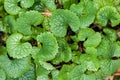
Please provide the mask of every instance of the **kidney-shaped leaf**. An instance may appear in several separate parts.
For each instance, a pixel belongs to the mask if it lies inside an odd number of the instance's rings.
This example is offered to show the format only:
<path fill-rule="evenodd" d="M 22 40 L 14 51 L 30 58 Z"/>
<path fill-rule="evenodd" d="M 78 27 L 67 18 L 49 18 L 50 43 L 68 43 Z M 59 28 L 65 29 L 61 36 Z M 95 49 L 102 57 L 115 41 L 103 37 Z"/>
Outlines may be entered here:
<path fill-rule="evenodd" d="M 117 11 L 115 7 L 110 6 L 106 6 L 102 8 L 98 11 L 97 16 L 97 23 L 101 25 L 101 26 L 105 26 L 109 23 L 111 23 L 112 28 L 113 27 L 119 24 L 120 22 L 120 15 Z"/>
<path fill-rule="evenodd" d="M 50 60 L 54 58 L 55 58 L 56 55 L 58 51 L 58 46 L 56 38 L 54 37 L 52 33 L 49 32 L 45 33 L 47 32 L 43 33 L 42 34 L 37 36 L 37 41 L 41 43 L 42 47 L 41 46 L 39 54 L 36 55 L 36 59 L 37 58 L 40 60 L 44 60 L 45 61 Z"/>
<path fill-rule="evenodd" d="M 61 62 L 67 62 L 71 60 L 72 54 L 71 49 L 65 40 L 61 39 L 57 40 L 58 42 L 58 46 L 59 46 L 58 50 L 58 54 L 56 56 L 54 60 L 53 58 L 53 63 L 56 63 L 57 64 Z"/>
<path fill-rule="evenodd" d="M 6 42 L 8 54 L 12 57 L 15 58 L 22 58 L 27 56 L 32 53 L 32 47 L 30 43 L 26 42 L 24 43 L 20 42 L 23 36 L 22 34 L 16 33 L 14 34 L 13 34 L 10 36 L 8 38 Z"/>
<path fill-rule="evenodd" d="M 79 15 L 80 23 L 80 27 L 82 28 L 87 27 L 94 22 L 96 12 L 96 8 L 94 3 L 92 2 L 94 1 L 86 0 L 80 0 L 82 1 L 78 4 L 77 5 L 73 4 L 70 8 L 70 10 L 76 13 L 77 15 L 78 17 Z"/>
<path fill-rule="evenodd" d="M 17 5 L 20 0 L 4 0 L 4 7 L 5 9 L 8 13 L 13 15 L 18 14 L 21 9 L 18 5 L 17 7 Z"/>
<path fill-rule="evenodd" d="M 79 22 L 80 23 L 79 19 L 76 15 L 76 14 L 68 10 L 57 9 L 59 10 L 55 10 L 52 15 L 50 21 L 50 27 L 51 25 L 50 29 L 52 33 L 56 36 L 60 37 L 64 37 L 66 35 L 68 24 L 72 30 L 72 31 L 77 32 L 75 31 L 79 30 L 80 26 Z"/>
<path fill-rule="evenodd" d="M 24 13 L 20 15 L 21 16 L 17 19 L 15 29 L 19 32 L 25 34 L 23 35 L 28 35 L 32 34 L 31 27 L 32 26 L 36 26 L 42 23 L 43 19 L 43 17 L 39 12 L 35 11 L 28 11 Z"/>
<path fill-rule="evenodd" d="M 34 0 L 4 0 L 4 7 L 7 12 L 12 15 L 14 15 L 18 14 L 21 10 L 21 6 L 24 8 L 28 8 L 32 6 L 34 2 Z M 20 6 L 18 6 L 19 2 L 21 3 Z"/>
<path fill-rule="evenodd" d="M 29 70 L 30 64 L 30 57 L 22 58 L 23 59 L 18 59 L 10 60 L 7 55 L 1 55 L 0 58 L 0 67 L 4 69 L 7 75 L 8 76 L 12 78 L 16 78 L 22 76 L 22 74 L 23 74 L 27 71 Z"/>

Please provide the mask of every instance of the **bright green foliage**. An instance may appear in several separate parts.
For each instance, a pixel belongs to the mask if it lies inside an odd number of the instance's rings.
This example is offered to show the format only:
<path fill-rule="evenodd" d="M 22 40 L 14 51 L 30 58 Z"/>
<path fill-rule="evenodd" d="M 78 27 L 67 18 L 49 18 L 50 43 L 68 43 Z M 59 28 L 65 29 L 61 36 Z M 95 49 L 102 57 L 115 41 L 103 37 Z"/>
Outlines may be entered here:
<path fill-rule="evenodd" d="M 49 80 L 48 75 L 50 71 L 47 71 L 46 69 L 39 65 L 37 65 L 36 72 L 37 78 L 35 79 L 40 80 Z"/>
<path fill-rule="evenodd" d="M 100 44 L 101 40 L 101 34 L 97 32 L 96 33 L 87 39 L 84 43 L 84 47 L 96 47 Z"/>
<path fill-rule="evenodd" d="M 9 55 L 14 58 L 22 58 L 27 56 L 32 53 L 32 47 L 30 43 L 26 42 L 21 42 L 23 37 L 23 35 L 19 33 L 16 33 L 12 35 L 7 39 L 6 43 L 7 45 L 7 50 Z"/>
<path fill-rule="evenodd" d="M 94 35 L 95 33 L 95 31 L 93 29 L 89 28 L 84 28 L 80 30 L 78 34 L 78 40 L 83 41 L 84 41 L 89 37 Z"/>
<path fill-rule="evenodd" d="M 41 1 L 46 7 L 48 9 L 51 11 L 55 10 L 56 9 L 55 0 L 41 0 Z"/>
<path fill-rule="evenodd" d="M 82 65 L 86 65 L 86 68 L 90 71 L 97 71 L 99 69 L 100 65 L 99 60 L 94 56 L 86 54 L 80 56 L 80 61 Z"/>
<path fill-rule="evenodd" d="M 79 19 L 76 15 L 76 14 L 68 10 L 65 10 L 59 9 L 55 11 L 54 11 L 51 17 L 50 22 L 51 27 L 50 28 L 51 32 L 56 36 L 60 37 L 64 37 L 66 35 L 67 31 L 67 30 L 68 24 L 72 30 L 72 31 L 76 32 L 78 29 L 79 31 L 80 25 Z"/>
<path fill-rule="evenodd" d="M 69 9 L 71 5 L 78 2 L 78 0 L 59 0 L 59 2 L 63 5 L 63 8 L 68 9 Z M 61 1 L 62 2 L 60 2 L 60 1 Z"/>
<path fill-rule="evenodd" d="M 0 68 L 0 80 L 6 80 L 6 75 L 3 69 Z"/>
<path fill-rule="evenodd" d="M 64 65 L 60 71 L 59 74 L 58 78 L 59 76 L 58 80 L 70 80 L 70 74 L 71 70 L 75 67 L 73 65 L 69 66 L 70 65 Z"/>
<path fill-rule="evenodd" d="M 67 62 L 71 60 L 72 54 L 71 49 L 67 43 L 67 42 L 64 41 L 66 40 L 60 39 L 58 41 L 58 47 L 59 45 L 58 52 L 55 59 L 54 58 L 53 63 L 59 64 L 61 62 Z"/>
<path fill-rule="evenodd" d="M 23 75 L 21 74 L 23 74 L 27 71 L 29 70 L 30 64 L 30 57 L 22 58 L 23 59 L 18 59 L 10 60 L 6 54 L 5 55 L 1 55 L 0 58 L 0 67 L 3 68 L 7 76 L 14 78 L 18 78 L 19 77 Z"/>
<path fill-rule="evenodd" d="M 97 23 L 101 25 L 102 26 L 106 26 L 107 24 L 111 24 L 112 27 L 114 27 L 120 23 L 120 15 L 117 11 L 115 7 L 110 6 L 106 6 L 102 8 L 98 11 L 97 16 Z"/>
<path fill-rule="evenodd" d="M 21 11 L 21 8 L 20 7 L 22 6 L 23 8 L 28 8 L 31 7 L 34 4 L 34 0 L 6 0 L 4 1 L 4 6 L 6 11 L 10 14 L 12 15 L 15 15 L 18 14 Z M 21 4 L 19 5 L 19 1 Z M 20 5 L 22 5 L 20 6 Z"/>
<path fill-rule="evenodd" d="M 84 44 L 85 49 L 86 47 L 97 47 L 100 44 L 101 41 L 101 34 L 97 32 L 95 33 L 94 30 L 91 29 L 90 28 L 83 28 L 83 29 L 81 29 L 81 31 L 78 33 L 78 40 L 80 40 L 80 41 L 85 41 Z M 86 39 L 87 39 L 87 40 Z M 85 40 L 86 40 L 86 41 Z"/>
<path fill-rule="evenodd" d="M 10 14 L 15 15 L 19 13 L 21 9 L 18 5 L 17 7 L 17 5 L 20 0 L 5 0 L 4 3 L 5 10 Z"/>
<path fill-rule="evenodd" d="M 43 17 L 39 12 L 35 11 L 28 11 L 24 13 L 20 15 L 21 16 L 17 19 L 16 23 L 15 28 L 18 32 L 25 34 L 23 35 L 28 35 L 32 34 L 31 27 L 32 26 L 36 26 L 42 23 L 43 19 Z"/>
<path fill-rule="evenodd" d="M 50 64 L 42 61 L 39 61 L 39 64 L 45 69 L 49 71 L 56 69 Z"/>
<path fill-rule="evenodd" d="M 120 9 L 120 0 L 0 0 L 0 80 L 109 80 L 111 76 L 115 74 L 120 67 Z M 116 75 L 113 80 L 119 80 Z"/>
<path fill-rule="evenodd" d="M 103 7 L 106 6 L 113 6 L 114 5 L 114 1 L 118 1 L 116 0 L 93 0 L 96 4 L 96 6 L 98 9 Z"/>
<path fill-rule="evenodd" d="M 102 61 L 100 72 L 99 70 L 100 74 L 98 74 L 102 76 L 102 77 L 106 75 L 107 76 L 113 73 L 119 68 L 120 64 L 120 60 L 103 60 L 103 63 Z"/>
<path fill-rule="evenodd" d="M 73 69 L 70 73 L 70 80 L 96 80 L 96 76 L 94 74 L 88 75 L 84 74 L 86 70 L 86 67 L 84 65 L 81 65 L 77 66 L 74 68 Z"/>
<path fill-rule="evenodd" d="M 15 17 L 10 15 L 9 15 L 5 17 L 3 23 L 3 24 L 6 29 L 6 34 L 8 32 L 9 33 L 13 33 L 15 30 L 14 25 L 15 27 Z"/>
<path fill-rule="evenodd" d="M 115 30 L 107 28 L 104 28 L 103 31 L 104 32 L 106 37 L 111 41 L 113 42 L 117 40 L 117 32 Z"/>
<path fill-rule="evenodd" d="M 36 78 L 35 73 L 35 67 L 31 66 L 29 70 L 30 71 L 28 71 L 20 77 L 15 79 L 16 80 L 35 80 L 36 79 L 35 76 Z"/>
<path fill-rule="evenodd" d="M 88 0 L 82 0 L 81 3 L 77 4 L 78 5 L 73 4 L 70 9 L 72 11 L 77 14 L 78 17 L 79 15 L 80 23 L 80 27 L 83 28 L 87 27 L 92 23 L 94 22 L 96 12 L 96 8 L 94 3 L 92 2 L 94 1 Z"/>
<path fill-rule="evenodd" d="M 34 0 L 21 0 L 21 5 L 23 8 L 27 8 L 31 7 L 34 3 Z"/>
<path fill-rule="evenodd" d="M 44 33 L 40 33 L 42 34 L 37 36 L 37 41 L 40 42 L 41 45 L 39 53 L 36 55 L 36 59 L 37 57 L 40 61 L 41 60 L 45 61 L 50 60 L 54 58 L 55 58 L 55 57 L 58 52 L 58 46 L 56 38 L 54 37 L 52 33 L 48 32 Z"/>

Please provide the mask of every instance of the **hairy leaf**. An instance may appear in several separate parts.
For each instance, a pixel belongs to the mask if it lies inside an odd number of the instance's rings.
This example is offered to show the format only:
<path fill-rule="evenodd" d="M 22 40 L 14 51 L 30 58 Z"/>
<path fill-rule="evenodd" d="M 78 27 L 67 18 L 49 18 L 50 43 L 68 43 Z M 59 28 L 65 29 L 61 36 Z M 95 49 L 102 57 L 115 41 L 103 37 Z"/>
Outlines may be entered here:
<path fill-rule="evenodd" d="M 16 34 L 11 34 L 13 35 L 9 36 L 6 42 L 8 54 L 12 57 L 15 58 L 22 58 L 27 56 L 32 53 L 32 47 L 30 43 L 26 42 L 21 42 L 21 41 L 23 37 L 23 35 L 19 33 L 14 33 Z"/>
<path fill-rule="evenodd" d="M 42 44 L 39 52 L 36 56 L 37 59 L 45 61 L 50 60 L 54 58 L 55 58 L 55 57 L 58 52 L 58 46 L 56 38 L 54 37 L 52 33 L 48 32 L 44 32 L 46 33 L 40 33 L 42 34 L 37 36 L 37 41 L 41 43 Z"/>

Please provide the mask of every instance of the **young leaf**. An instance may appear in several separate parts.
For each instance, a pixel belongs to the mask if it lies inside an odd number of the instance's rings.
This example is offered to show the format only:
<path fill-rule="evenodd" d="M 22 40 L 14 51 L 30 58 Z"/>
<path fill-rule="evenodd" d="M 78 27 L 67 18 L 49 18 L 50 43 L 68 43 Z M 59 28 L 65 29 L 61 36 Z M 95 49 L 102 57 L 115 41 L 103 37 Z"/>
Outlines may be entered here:
<path fill-rule="evenodd" d="M 57 55 L 56 56 L 54 60 L 53 58 L 53 63 L 57 64 L 61 62 L 67 62 L 71 60 L 72 56 L 71 48 L 69 46 L 65 40 L 61 39 L 57 40 L 58 42 L 58 46 L 59 46 Z"/>
<path fill-rule="evenodd" d="M 82 65 L 79 65 L 75 67 L 70 71 L 69 75 L 70 79 L 68 80 L 82 80 L 81 77 L 84 73 L 86 70 L 86 66 Z"/>
<path fill-rule="evenodd" d="M 77 14 L 78 17 L 79 15 L 80 23 L 80 27 L 83 28 L 87 27 L 94 22 L 96 11 L 96 7 L 94 2 L 90 0 L 85 1 L 87 0 L 80 0 L 82 1 L 78 4 L 77 5 L 73 4 L 70 8 L 70 10 Z"/>
<path fill-rule="evenodd" d="M 99 69 L 100 65 L 99 60 L 97 59 L 98 58 L 92 55 L 84 54 L 80 56 L 80 61 L 82 65 L 86 65 L 86 69 L 88 69 L 90 71 L 97 71 Z"/>
<path fill-rule="evenodd" d="M 31 35 L 32 33 L 31 28 L 32 24 L 34 26 L 36 26 L 42 23 L 43 19 L 43 17 L 39 12 L 35 11 L 28 11 L 24 13 L 20 15 L 21 16 L 17 19 L 15 29 L 19 32 L 25 35 Z"/>
<path fill-rule="evenodd" d="M 47 8 L 48 9 L 51 11 L 57 10 L 56 9 L 55 0 L 41 0 L 41 1 Z"/>
<path fill-rule="evenodd" d="M 58 37 L 64 37 L 66 35 L 67 31 L 68 24 L 72 30 L 72 31 L 77 32 L 75 31 L 79 30 L 80 26 L 79 22 L 80 23 L 79 19 L 76 15 L 76 14 L 68 10 L 57 9 L 59 10 L 55 10 L 52 15 L 50 21 L 50 29 L 53 34 Z"/>
<path fill-rule="evenodd" d="M 78 3 L 78 0 L 61 0 L 61 3 L 60 0 L 59 1 L 59 3 L 62 4 L 64 9 L 69 9 L 72 4 Z"/>
<path fill-rule="evenodd" d="M 88 47 L 96 47 L 100 44 L 101 40 L 101 34 L 97 32 L 92 36 L 90 37 L 84 42 L 84 46 L 85 48 Z"/>
<path fill-rule="evenodd" d="M 105 33 L 105 37 L 106 37 L 112 42 L 116 41 L 118 36 L 117 37 L 117 33 L 116 30 L 111 29 L 107 28 L 104 28 L 103 31 Z"/>
<path fill-rule="evenodd" d="M 6 75 L 3 69 L 0 68 L 0 80 L 6 80 Z"/>
<path fill-rule="evenodd" d="M 102 8 L 98 11 L 97 16 L 97 23 L 104 27 L 105 26 L 109 23 L 111 23 L 111 26 L 114 27 L 120 23 L 120 15 L 116 9 L 115 7 L 110 6 L 106 6 Z"/>
<path fill-rule="evenodd" d="M 48 32 L 43 32 L 45 33 L 41 33 L 41 34 L 37 36 L 37 41 L 41 43 L 42 44 L 39 52 L 36 56 L 36 58 L 40 60 L 47 61 L 52 59 L 55 58 L 55 57 L 58 52 L 58 46 L 56 38 L 54 37 L 52 33 Z"/>
<path fill-rule="evenodd" d="M 72 65 L 63 65 L 62 69 L 60 71 L 58 76 L 58 80 L 70 80 L 70 76 L 71 72 L 70 74 L 71 70 L 75 67 Z"/>
<path fill-rule="evenodd" d="M 16 80 L 36 80 L 35 69 L 35 67 L 31 66 L 29 70 L 30 71 L 28 71 L 20 77 L 15 79 Z"/>
<path fill-rule="evenodd" d="M 24 43 L 20 42 L 23 37 L 23 35 L 19 33 L 14 33 L 16 34 L 11 34 L 13 35 L 9 36 L 6 42 L 7 50 L 9 55 L 14 58 L 22 58 L 27 56 L 32 53 L 32 47 L 30 43 L 26 42 Z"/>
<path fill-rule="evenodd" d="M 21 9 L 18 5 L 17 7 L 18 2 L 20 2 L 20 0 L 4 0 L 4 7 L 7 12 L 12 15 L 15 15 L 19 13 Z"/>
<path fill-rule="evenodd" d="M 78 40 L 83 41 L 87 40 L 85 39 L 92 36 L 96 33 L 95 32 L 93 29 L 89 28 L 84 28 L 80 30 L 78 34 Z"/>
<path fill-rule="evenodd" d="M 1 55 L 0 58 L 0 67 L 4 69 L 6 74 L 8 74 L 6 75 L 12 78 L 17 78 L 23 75 L 25 72 L 29 70 L 30 64 L 30 57 L 22 58 L 23 59 L 18 59 L 10 60 L 6 54 L 5 55 Z"/>
<path fill-rule="evenodd" d="M 34 0 L 21 0 L 21 5 L 23 8 L 27 8 L 31 7 L 34 3 Z"/>
<path fill-rule="evenodd" d="M 36 74 L 37 78 L 35 79 L 40 80 L 49 80 L 48 75 L 50 72 L 51 71 L 46 70 L 46 69 L 39 65 L 37 65 L 36 70 Z"/>

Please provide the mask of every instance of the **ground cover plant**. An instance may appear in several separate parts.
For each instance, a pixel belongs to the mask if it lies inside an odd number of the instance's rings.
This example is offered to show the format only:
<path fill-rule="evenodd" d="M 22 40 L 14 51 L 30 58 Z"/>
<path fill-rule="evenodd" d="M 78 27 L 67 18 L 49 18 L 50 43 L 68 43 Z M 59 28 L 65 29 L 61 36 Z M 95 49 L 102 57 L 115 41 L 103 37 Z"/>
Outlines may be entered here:
<path fill-rule="evenodd" d="M 0 80 L 120 80 L 119 76 L 120 74 L 120 16 L 120 0 L 0 0 Z"/>

